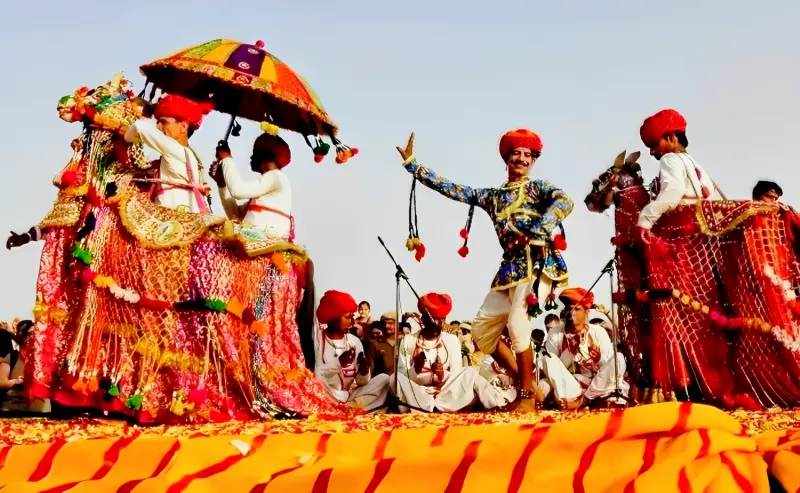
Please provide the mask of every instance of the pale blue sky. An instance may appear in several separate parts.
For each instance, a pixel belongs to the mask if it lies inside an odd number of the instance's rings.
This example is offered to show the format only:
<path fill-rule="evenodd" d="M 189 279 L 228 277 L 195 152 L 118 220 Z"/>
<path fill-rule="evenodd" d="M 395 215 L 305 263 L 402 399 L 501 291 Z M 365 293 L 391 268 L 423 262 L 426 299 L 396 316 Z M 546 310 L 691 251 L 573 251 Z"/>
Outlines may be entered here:
<path fill-rule="evenodd" d="M 287 172 L 292 181 L 299 240 L 306 244 L 317 266 L 317 290 L 340 289 L 372 302 L 375 313 L 394 308 L 393 268 L 375 238 L 382 234 L 419 291 L 441 290 L 454 296 L 454 318 L 472 318 L 485 295 L 500 259 L 500 249 L 487 217 L 478 211 L 466 260 L 456 254 L 468 208 L 423 189 L 419 191 L 420 232 L 429 254 L 419 265 L 405 249 L 409 179 L 395 150 L 415 130 L 419 160 L 454 181 L 477 186 L 501 184 L 505 173 L 496 146 L 502 132 L 524 125 L 541 134 L 545 149 L 533 172 L 569 192 L 577 206 L 565 224 L 570 244 L 565 256 L 575 284 L 588 285 L 611 255 L 612 219 L 587 212 L 582 202 L 591 182 L 623 150 L 644 150 L 637 136 L 641 119 L 664 107 L 676 107 L 689 119 L 690 150 L 730 197 L 746 197 L 757 178 L 772 178 L 784 184 L 786 202 L 797 204 L 796 145 L 800 128 L 800 56 L 800 5 L 796 2 L 605 1 L 599 2 L 492 1 L 484 2 L 402 1 L 196 1 L 102 3 L 73 0 L 69 2 L 15 2 L 3 11 L 0 90 L 0 141 L 3 151 L 5 191 L 0 197 L 0 232 L 25 230 L 43 217 L 57 194 L 50 181 L 70 157 L 69 143 L 81 129 L 57 119 L 56 100 L 82 86 L 96 86 L 121 70 L 141 88 L 138 66 L 187 46 L 223 36 L 244 41 L 265 40 L 266 49 L 289 64 L 312 84 L 339 127 L 342 140 L 362 150 L 357 158 L 343 166 L 313 163 L 311 152 L 297 136 L 289 136 L 294 158 Z M 29 316 L 34 300 L 40 244 L 0 253 L 3 286 L 0 319 Z M 191 141 L 208 163 L 228 119 L 214 113 Z M 256 124 L 245 124 L 245 133 L 231 144 L 244 174 Z M 656 174 L 656 161 L 642 158 L 647 179 Z M 602 282 L 598 301 L 607 302 L 607 282 Z"/>

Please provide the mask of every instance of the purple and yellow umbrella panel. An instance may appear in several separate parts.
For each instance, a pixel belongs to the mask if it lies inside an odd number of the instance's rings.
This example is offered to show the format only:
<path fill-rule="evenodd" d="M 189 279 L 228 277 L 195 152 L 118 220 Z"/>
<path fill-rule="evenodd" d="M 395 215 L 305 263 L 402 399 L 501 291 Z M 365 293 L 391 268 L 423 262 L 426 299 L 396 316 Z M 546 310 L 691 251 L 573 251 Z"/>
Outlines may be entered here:
<path fill-rule="evenodd" d="M 284 129 L 297 132 L 314 139 L 314 144 L 309 143 L 319 161 L 327 152 L 329 145 L 323 143 L 319 135 L 329 134 L 337 150 L 337 161 L 345 161 L 354 151 L 338 141 L 335 136 L 337 128 L 322 105 L 318 96 L 305 80 L 279 59 L 263 49 L 263 42 L 248 44 L 226 39 L 218 39 L 180 51 L 166 57 L 141 66 L 140 70 L 147 80 L 166 93 L 178 94 L 198 100 L 210 100 L 218 111 L 258 122 L 265 122 Z"/>

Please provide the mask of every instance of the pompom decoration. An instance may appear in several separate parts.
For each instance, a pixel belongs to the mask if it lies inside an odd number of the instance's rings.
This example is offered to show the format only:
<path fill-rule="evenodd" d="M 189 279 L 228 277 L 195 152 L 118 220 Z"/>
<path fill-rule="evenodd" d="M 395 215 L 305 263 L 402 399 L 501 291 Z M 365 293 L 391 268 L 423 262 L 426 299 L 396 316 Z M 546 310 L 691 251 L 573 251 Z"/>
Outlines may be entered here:
<path fill-rule="evenodd" d="M 460 232 L 460 235 L 462 239 L 467 239 L 468 237 L 468 232 L 466 228 L 462 228 Z"/>
<path fill-rule="evenodd" d="M 62 174 L 61 179 L 61 184 L 68 187 L 76 183 L 78 176 L 77 172 L 73 171 L 67 171 Z"/>
<path fill-rule="evenodd" d="M 553 244 L 554 248 L 558 250 L 563 251 L 567 249 L 567 244 L 566 240 L 562 234 L 559 234 L 555 236 L 553 240 Z"/>
<path fill-rule="evenodd" d="M 463 258 L 464 258 L 469 254 L 469 250 L 468 246 L 464 245 L 458 250 L 458 254 Z"/>
<path fill-rule="evenodd" d="M 414 247 L 416 261 L 419 262 L 424 258 L 426 251 L 424 244 L 420 242 L 418 242 Z"/>
<path fill-rule="evenodd" d="M 529 293 L 526 298 L 526 303 L 530 306 L 534 306 L 539 305 L 539 301 L 537 296 L 533 293 Z"/>

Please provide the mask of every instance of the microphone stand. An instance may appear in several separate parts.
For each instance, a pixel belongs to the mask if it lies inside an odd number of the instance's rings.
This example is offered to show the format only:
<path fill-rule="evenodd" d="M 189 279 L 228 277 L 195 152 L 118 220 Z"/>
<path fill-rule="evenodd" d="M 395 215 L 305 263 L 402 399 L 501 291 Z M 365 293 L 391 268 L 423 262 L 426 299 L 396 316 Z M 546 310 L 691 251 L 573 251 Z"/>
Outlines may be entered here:
<path fill-rule="evenodd" d="M 428 411 L 419 407 L 401 401 L 398 395 L 398 380 L 400 349 L 399 328 L 400 309 L 401 287 L 401 280 L 403 280 L 411 290 L 415 297 L 419 300 L 420 296 L 411 284 L 409 278 L 401 266 L 396 260 L 380 236 L 378 236 L 378 240 L 395 266 L 395 308 L 396 326 L 394 337 L 394 357 L 395 361 L 394 386 L 393 392 L 388 396 L 385 404 L 376 408 L 370 409 L 369 412 L 374 412 L 381 409 L 388 408 L 388 409 L 397 408 L 401 405 L 414 410 L 427 413 Z"/>
<path fill-rule="evenodd" d="M 581 300 L 581 304 L 585 298 L 594 288 L 603 277 L 608 273 L 609 279 L 610 292 L 612 296 L 611 301 L 611 317 L 609 317 L 612 327 L 612 338 L 614 366 L 614 390 L 609 394 L 599 399 L 605 401 L 614 398 L 623 400 L 627 406 L 638 404 L 633 399 L 623 394 L 619 386 L 620 377 L 617 356 L 618 339 L 617 324 L 614 320 L 614 307 L 613 294 L 614 290 L 613 273 L 615 266 L 615 257 L 612 257 L 604 267 L 599 275 Z"/>

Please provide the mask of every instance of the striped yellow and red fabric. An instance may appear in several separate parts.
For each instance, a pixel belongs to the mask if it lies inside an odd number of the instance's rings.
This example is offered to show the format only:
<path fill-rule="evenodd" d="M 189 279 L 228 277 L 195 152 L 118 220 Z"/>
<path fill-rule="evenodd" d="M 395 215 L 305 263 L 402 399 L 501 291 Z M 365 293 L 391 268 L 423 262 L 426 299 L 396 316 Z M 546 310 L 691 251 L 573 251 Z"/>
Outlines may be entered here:
<path fill-rule="evenodd" d="M 140 66 L 140 70 L 149 80 L 165 91 L 188 95 L 205 80 L 217 80 L 232 88 L 242 88 L 238 93 L 243 99 L 236 101 L 235 108 L 225 95 L 216 94 L 213 99 L 217 110 L 230 113 L 259 122 L 277 119 L 273 122 L 282 128 L 307 133 L 314 128 L 302 128 L 298 127 L 297 118 L 287 114 L 287 104 L 315 119 L 335 128 L 335 125 L 324 108 L 319 97 L 308 82 L 282 61 L 264 49 L 264 43 L 259 41 L 251 45 L 228 39 L 215 39 L 199 45 L 183 49 L 168 56 Z"/>
<path fill-rule="evenodd" d="M 351 433 L 318 433 L 204 437 L 184 440 L 163 436 L 129 436 L 122 438 L 7 446 L 0 451 L 0 488 L 6 491 L 91 492 L 199 491 L 302 492 L 497 492 L 569 491 L 588 492 L 692 492 L 769 492 L 768 471 L 772 472 L 790 492 L 800 488 L 800 431 L 773 432 L 750 438 L 741 424 L 729 415 L 712 407 L 687 403 L 664 403 L 552 424 L 524 425 L 486 425 L 466 427 L 404 429 Z"/>

